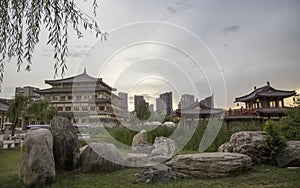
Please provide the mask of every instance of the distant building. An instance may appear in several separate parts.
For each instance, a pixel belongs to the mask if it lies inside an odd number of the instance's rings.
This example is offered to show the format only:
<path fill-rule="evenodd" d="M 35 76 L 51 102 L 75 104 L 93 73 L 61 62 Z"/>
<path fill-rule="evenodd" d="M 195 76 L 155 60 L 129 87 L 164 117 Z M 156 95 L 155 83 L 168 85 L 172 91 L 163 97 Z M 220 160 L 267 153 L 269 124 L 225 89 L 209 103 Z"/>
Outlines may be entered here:
<path fill-rule="evenodd" d="M 137 111 L 139 107 L 142 103 L 146 103 L 144 97 L 145 96 L 139 95 L 134 95 L 134 111 Z"/>
<path fill-rule="evenodd" d="M 7 102 L 7 100 L 3 99 L 5 100 L 0 99 L 0 130 L 4 130 L 5 128 L 5 122 L 7 121 L 7 117 L 6 116 L 9 105 Z"/>
<path fill-rule="evenodd" d="M 156 100 L 156 109 L 158 113 L 163 113 L 168 115 L 172 115 L 173 108 L 172 105 L 173 101 L 172 100 L 172 92 L 167 92 L 159 95 L 161 96 L 157 99 Z"/>
<path fill-rule="evenodd" d="M 199 102 L 201 103 L 208 107 L 213 108 L 214 108 L 214 102 L 213 95 L 212 95 L 208 97 L 207 97 Z"/>
<path fill-rule="evenodd" d="M 153 113 L 154 111 L 154 106 L 155 105 L 151 104 L 150 103 L 149 108 L 150 113 Z"/>
<path fill-rule="evenodd" d="M 111 92 L 116 90 L 102 81 L 102 78 L 95 78 L 87 74 L 85 69 L 82 74 L 77 75 L 73 77 L 55 80 L 46 80 L 45 83 L 51 85 L 52 87 L 48 89 L 39 90 L 40 95 L 42 100 L 46 100 L 50 101 L 50 107 L 57 107 L 58 114 L 63 115 L 69 114 L 73 114 L 73 123 L 84 124 L 101 124 L 104 126 L 118 126 L 120 118 L 124 118 L 122 116 L 123 112 L 121 106 L 121 101 L 119 96 L 118 96 Z"/>
<path fill-rule="evenodd" d="M 185 94 L 181 96 L 181 107 L 179 108 L 184 109 L 188 107 L 192 104 L 194 103 L 194 96 L 189 94 Z"/>
<path fill-rule="evenodd" d="M 121 108 L 125 110 L 127 113 L 128 111 L 128 94 L 123 92 L 119 92 L 118 94 L 120 98 L 121 102 Z"/>
<path fill-rule="evenodd" d="M 39 88 L 34 87 L 30 86 L 26 86 L 24 87 L 16 87 L 15 91 L 15 95 L 23 95 L 23 96 L 31 98 L 33 100 L 39 100 L 40 98 Z"/>

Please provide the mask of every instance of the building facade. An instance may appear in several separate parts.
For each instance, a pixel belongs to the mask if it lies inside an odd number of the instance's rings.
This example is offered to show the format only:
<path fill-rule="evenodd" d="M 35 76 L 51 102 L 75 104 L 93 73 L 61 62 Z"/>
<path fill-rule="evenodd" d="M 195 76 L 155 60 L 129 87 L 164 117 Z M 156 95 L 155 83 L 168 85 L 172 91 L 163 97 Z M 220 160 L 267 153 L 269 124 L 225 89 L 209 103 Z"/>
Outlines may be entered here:
<path fill-rule="evenodd" d="M 194 103 L 194 96 L 189 94 L 184 94 L 181 96 L 180 107 L 182 109 L 183 109 L 187 108 Z"/>
<path fill-rule="evenodd" d="M 163 114 L 172 115 L 173 107 L 172 92 L 165 92 L 167 93 L 160 94 L 159 98 L 157 99 L 156 100 L 156 108 L 157 112 Z"/>
<path fill-rule="evenodd" d="M 120 97 L 111 92 L 116 91 L 116 90 L 102 81 L 102 78 L 95 78 L 87 74 L 85 69 L 82 74 L 77 75 L 73 77 L 55 80 L 46 80 L 45 83 L 51 85 L 51 88 L 38 90 L 41 96 L 41 100 L 46 100 L 50 102 L 50 106 L 56 108 L 59 115 L 67 115 L 71 116 L 73 123 L 80 124 L 90 124 L 104 126 L 109 126 L 111 127 L 118 126 L 120 121 L 123 117 L 123 111 L 121 107 L 121 102 Z"/>
<path fill-rule="evenodd" d="M 143 103 L 147 103 L 146 102 L 144 98 L 144 96 L 140 95 L 134 95 L 134 111 L 138 111 L 139 106 Z"/>

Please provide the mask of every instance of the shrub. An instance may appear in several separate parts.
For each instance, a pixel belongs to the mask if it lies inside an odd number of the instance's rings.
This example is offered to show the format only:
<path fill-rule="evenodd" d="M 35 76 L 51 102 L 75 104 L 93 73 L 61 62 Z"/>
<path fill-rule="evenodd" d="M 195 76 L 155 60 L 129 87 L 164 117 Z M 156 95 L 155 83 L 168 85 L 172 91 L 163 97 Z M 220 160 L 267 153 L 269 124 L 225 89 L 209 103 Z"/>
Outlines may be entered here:
<path fill-rule="evenodd" d="M 286 145 L 286 143 L 285 139 L 281 134 L 281 130 L 279 124 L 272 121 L 268 121 L 265 125 L 263 130 L 267 132 L 267 136 L 266 141 L 267 147 L 269 151 L 270 163 L 272 164 L 276 164 L 276 157 L 277 157 L 282 154 Z"/>
<path fill-rule="evenodd" d="M 287 111 L 287 116 L 283 118 L 280 124 L 282 133 L 287 139 L 288 140 L 300 140 L 300 107 L 296 107 Z"/>

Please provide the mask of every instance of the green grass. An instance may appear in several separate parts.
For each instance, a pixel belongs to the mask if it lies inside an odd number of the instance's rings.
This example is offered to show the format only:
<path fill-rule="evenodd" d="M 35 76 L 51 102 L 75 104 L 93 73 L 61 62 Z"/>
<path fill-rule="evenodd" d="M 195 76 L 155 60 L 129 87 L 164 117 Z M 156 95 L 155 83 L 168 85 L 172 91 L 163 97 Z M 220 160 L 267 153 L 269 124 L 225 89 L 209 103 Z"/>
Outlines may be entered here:
<path fill-rule="evenodd" d="M 166 184 L 160 184 L 158 183 L 153 185 L 143 184 L 132 184 L 136 178 L 135 174 L 142 170 L 139 168 L 127 168 L 111 173 L 98 173 L 84 174 L 77 171 L 73 171 L 61 172 L 57 174 L 56 182 L 51 187 L 55 188 L 68 187 L 82 188 L 91 187 L 104 187 L 129 187 L 168 187 L 172 188 L 187 187 L 222 187 L 220 188 L 229 187 L 256 187 L 300 187 L 300 169 L 284 169 L 266 165 L 254 166 L 252 171 L 236 176 L 231 176 L 223 178 L 201 179 L 185 179 L 179 180 Z M 18 181 L 19 150 L 0 150 L 0 187 L 25 187 L 22 183 Z"/>

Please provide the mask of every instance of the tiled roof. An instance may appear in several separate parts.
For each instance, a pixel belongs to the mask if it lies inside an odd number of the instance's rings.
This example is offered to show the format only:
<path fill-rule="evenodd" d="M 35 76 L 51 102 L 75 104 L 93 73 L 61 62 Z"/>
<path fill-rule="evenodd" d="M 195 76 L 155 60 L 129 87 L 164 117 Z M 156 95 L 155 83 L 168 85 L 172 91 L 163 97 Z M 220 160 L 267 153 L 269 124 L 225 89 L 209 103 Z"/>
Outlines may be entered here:
<path fill-rule="evenodd" d="M 269 85 L 267 85 L 259 88 L 251 92 L 251 93 L 235 99 L 235 102 L 245 102 L 250 100 L 253 99 L 260 97 L 284 97 L 282 98 L 290 97 L 296 94 L 296 92 L 294 91 L 290 91 L 278 90 L 274 88 Z"/>

